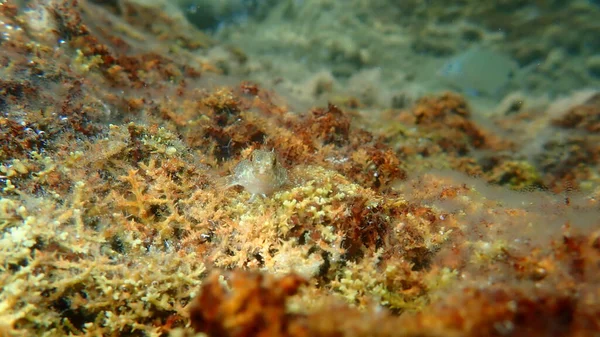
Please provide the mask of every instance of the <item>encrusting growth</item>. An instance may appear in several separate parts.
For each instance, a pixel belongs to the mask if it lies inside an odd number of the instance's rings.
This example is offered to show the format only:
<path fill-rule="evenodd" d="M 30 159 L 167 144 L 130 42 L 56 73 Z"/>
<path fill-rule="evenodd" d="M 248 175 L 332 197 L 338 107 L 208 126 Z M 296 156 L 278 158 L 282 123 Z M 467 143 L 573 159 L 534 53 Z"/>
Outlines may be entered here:
<path fill-rule="evenodd" d="M 502 117 L 502 133 L 482 127 L 463 96 L 448 93 L 422 98 L 385 112 L 367 111 L 357 105 L 294 107 L 274 92 L 256 83 L 231 84 L 231 79 L 208 73 L 213 53 L 184 23 L 162 7 L 131 0 L 112 2 L 56 0 L 29 2 L 22 8 L 0 0 L 0 262 L 0 336 L 191 336 L 198 332 L 211 336 L 353 336 L 589 336 L 600 332 L 600 229 L 599 221 L 600 179 L 599 96 L 590 97 L 562 113 L 559 105 L 552 114 L 525 106 Z M 555 189 L 566 186 L 568 195 L 509 191 L 507 187 L 523 189 L 540 184 Z M 542 129 L 562 132 L 563 138 L 534 136 Z M 224 74 L 235 75 L 233 64 L 218 58 Z M 539 158 L 522 144 L 535 143 L 545 154 Z M 257 201 L 250 205 L 242 187 Z M 217 173 L 226 170 L 232 174 L 219 180 Z M 496 189 L 485 184 L 492 181 L 505 187 Z"/>

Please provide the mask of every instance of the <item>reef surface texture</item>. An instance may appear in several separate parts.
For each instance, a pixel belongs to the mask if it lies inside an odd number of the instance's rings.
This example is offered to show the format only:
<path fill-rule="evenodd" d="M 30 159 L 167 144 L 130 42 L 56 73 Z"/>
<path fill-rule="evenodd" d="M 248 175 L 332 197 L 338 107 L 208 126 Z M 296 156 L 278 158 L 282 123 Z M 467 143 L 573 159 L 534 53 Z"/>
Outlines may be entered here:
<path fill-rule="evenodd" d="M 243 72 L 251 70 L 252 56 L 195 28 L 172 2 L 34 0 L 25 2 L 0 0 L 0 336 L 539 336 L 592 336 L 600 334 L 600 92 L 580 91 L 555 99 L 531 99 L 521 93 L 510 94 L 492 108 L 484 119 L 460 93 L 445 92 L 414 97 L 397 96 L 387 108 L 350 90 L 321 104 L 315 96 L 294 97 L 294 91 L 277 91 L 269 87 L 279 79 L 249 82 Z M 328 91 L 328 81 L 294 82 L 311 93 Z M 405 1 L 407 7 L 414 2 L 414 19 L 423 11 L 416 1 Z M 476 5 L 473 18 L 490 8 Z M 372 62 L 368 54 L 345 55 Z M 415 48 L 432 49 L 414 39 Z M 533 58 L 523 52 L 521 63 Z"/>

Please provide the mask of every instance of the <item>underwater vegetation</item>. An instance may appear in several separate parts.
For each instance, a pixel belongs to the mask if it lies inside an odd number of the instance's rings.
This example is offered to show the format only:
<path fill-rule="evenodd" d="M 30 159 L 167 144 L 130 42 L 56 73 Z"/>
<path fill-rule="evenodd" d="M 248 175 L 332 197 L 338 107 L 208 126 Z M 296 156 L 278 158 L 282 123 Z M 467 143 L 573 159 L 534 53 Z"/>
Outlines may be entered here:
<path fill-rule="evenodd" d="M 227 45 L 233 45 L 249 56 L 247 64 L 240 69 L 242 74 L 281 89 L 291 90 L 295 98 L 307 96 L 309 101 L 322 104 L 350 94 L 368 105 L 383 109 L 393 107 L 401 96 L 415 100 L 427 93 L 452 90 L 469 96 L 474 106 L 489 110 L 507 93 L 518 91 L 530 96 L 546 96 L 552 99 L 582 88 L 600 86 L 600 44 L 596 36 L 600 27 L 600 8 L 587 0 L 561 1 L 520 1 L 516 0 L 483 2 L 472 0 L 454 2 L 450 5 L 445 1 L 349 0 L 345 1 L 307 0 L 286 0 L 277 2 L 258 1 L 264 5 L 242 22 L 224 22 L 213 36 Z M 317 81 L 312 90 L 294 83 Z"/>
<path fill-rule="evenodd" d="M 40 0 L 26 3 L 0 1 L 0 336 L 346 336 L 588 336 L 600 333 L 600 174 L 600 92 L 584 89 L 557 99 L 537 99 L 518 92 L 505 97 L 484 120 L 465 95 L 448 91 L 417 96 L 395 96 L 393 106 L 382 108 L 353 91 L 338 93 L 328 85 L 338 81 L 320 73 L 315 81 L 293 83 L 307 92 L 331 92 L 329 103 L 299 100 L 292 91 L 276 91 L 269 86 L 280 79 L 264 69 L 254 69 L 271 81 L 250 81 L 243 75 L 253 64 L 252 56 L 195 28 L 172 2 Z M 383 84 L 375 81 L 372 93 L 385 91 Z"/>

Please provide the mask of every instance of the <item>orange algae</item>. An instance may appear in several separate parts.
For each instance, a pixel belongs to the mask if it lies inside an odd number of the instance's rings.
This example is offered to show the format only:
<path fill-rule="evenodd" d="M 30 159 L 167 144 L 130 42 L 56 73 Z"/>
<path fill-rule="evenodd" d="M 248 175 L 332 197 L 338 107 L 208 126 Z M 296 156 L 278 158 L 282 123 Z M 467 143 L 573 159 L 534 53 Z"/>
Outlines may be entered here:
<path fill-rule="evenodd" d="M 260 84 L 206 85 L 207 67 L 193 63 L 192 51 L 202 52 L 214 42 L 187 35 L 190 27 L 172 28 L 179 23 L 158 9 L 129 2 L 121 14 L 85 1 L 57 1 L 31 4 L 41 13 L 50 13 L 44 26 L 12 5 L 1 4 L 1 21 L 20 27 L 2 45 L 0 61 L 5 70 L 0 83 L 2 115 L 0 122 L 1 193 L 0 206 L 0 255 L 4 262 L 0 269 L 0 333 L 28 335 L 189 335 L 197 331 L 211 335 L 350 336 L 396 335 L 527 336 L 555 334 L 581 336 L 600 331 L 598 189 L 588 188 L 588 195 L 510 192 L 486 187 L 483 180 L 511 186 L 598 186 L 592 167 L 596 167 L 594 120 L 587 111 L 597 111 L 598 100 L 592 99 L 549 122 L 559 128 L 589 130 L 568 144 L 584 144 L 570 154 L 588 158 L 590 167 L 571 166 L 573 159 L 554 156 L 538 160 L 552 170 L 535 162 L 525 165 L 504 152 L 520 145 L 477 124 L 464 97 L 449 93 L 422 98 L 414 105 L 392 112 L 379 123 L 410 126 L 413 131 L 364 130 L 359 115 L 332 104 L 293 114 L 282 98 Z M 253 148 L 274 148 L 292 183 L 251 204 L 237 189 L 223 189 L 217 182 Z M 181 41 L 177 48 L 152 48 L 139 41 Z M 446 171 L 422 170 L 441 167 L 481 175 L 479 180 Z M 148 10 L 154 19 L 152 36 L 145 31 Z M 513 117 L 522 119 L 533 112 L 524 110 Z M 522 122 L 513 128 L 526 128 L 529 124 Z"/>

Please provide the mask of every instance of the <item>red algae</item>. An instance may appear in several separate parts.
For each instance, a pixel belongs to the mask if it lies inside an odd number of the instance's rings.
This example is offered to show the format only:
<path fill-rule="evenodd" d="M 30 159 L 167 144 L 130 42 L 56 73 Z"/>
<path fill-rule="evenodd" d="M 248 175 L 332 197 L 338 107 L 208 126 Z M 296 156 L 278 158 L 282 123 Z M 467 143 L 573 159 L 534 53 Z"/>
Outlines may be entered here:
<path fill-rule="evenodd" d="M 413 103 L 381 114 L 381 119 L 365 123 L 361 105 L 325 105 L 294 112 L 283 98 L 263 84 L 227 78 L 223 60 L 211 60 L 211 50 L 221 46 L 162 8 L 124 0 L 116 7 L 85 1 L 39 1 L 26 9 L 0 2 L 2 78 L 0 82 L 0 258 L 0 335 L 191 336 L 199 332 L 211 336 L 588 336 L 600 332 L 600 227 L 597 148 L 597 96 L 547 117 L 523 106 L 496 126 L 505 133 L 483 127 L 475 120 L 467 99 L 453 92 L 424 96 Z M 223 188 L 222 180 L 261 155 L 278 179 L 261 181 L 257 190 L 249 181 L 232 181 L 241 187 Z M 539 130 L 540 125 L 562 130 L 568 139 L 542 138 L 547 153 L 526 157 L 527 146 L 510 137 L 510 131 Z M 236 50 L 229 62 L 242 62 Z M 249 203 L 252 194 L 266 194 Z"/>

